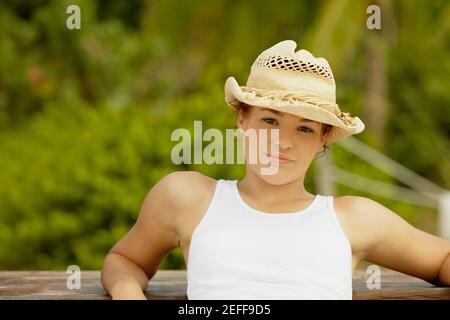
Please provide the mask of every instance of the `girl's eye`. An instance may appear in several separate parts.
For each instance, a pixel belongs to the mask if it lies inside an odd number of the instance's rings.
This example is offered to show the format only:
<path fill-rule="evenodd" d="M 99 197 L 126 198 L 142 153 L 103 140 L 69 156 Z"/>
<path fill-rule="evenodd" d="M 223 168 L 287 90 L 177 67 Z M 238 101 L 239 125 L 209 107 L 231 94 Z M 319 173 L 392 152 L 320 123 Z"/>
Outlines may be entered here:
<path fill-rule="evenodd" d="M 269 124 L 274 124 L 276 123 L 276 119 L 270 118 L 263 118 L 262 120 Z"/>
<path fill-rule="evenodd" d="M 277 124 L 277 120 L 272 118 L 263 118 L 262 120 L 267 123 L 272 125 L 276 125 Z M 308 127 L 302 126 L 301 128 L 300 126 L 300 131 L 308 133 L 313 133 L 314 131 Z"/>
<path fill-rule="evenodd" d="M 313 130 L 307 127 L 302 126 L 301 128 L 300 126 L 301 131 L 309 133 L 310 131 L 311 133 L 314 132 Z M 304 129 L 306 130 L 303 130 Z"/>

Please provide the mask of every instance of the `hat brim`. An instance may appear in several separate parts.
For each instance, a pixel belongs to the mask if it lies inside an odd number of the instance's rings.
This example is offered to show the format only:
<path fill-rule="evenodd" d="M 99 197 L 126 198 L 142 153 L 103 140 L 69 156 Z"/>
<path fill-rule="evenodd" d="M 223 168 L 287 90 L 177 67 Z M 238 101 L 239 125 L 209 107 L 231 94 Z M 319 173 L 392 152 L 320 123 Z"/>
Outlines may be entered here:
<path fill-rule="evenodd" d="M 330 143 L 363 131 L 365 127 L 364 123 L 357 117 L 349 116 L 349 114 L 344 118 L 340 117 L 335 113 L 329 110 L 323 106 L 333 104 L 324 100 L 314 103 L 307 101 L 297 100 L 258 96 L 256 93 L 260 89 L 240 86 L 234 77 L 229 77 L 225 83 L 225 101 L 230 107 L 234 108 L 243 103 L 258 107 L 263 107 L 295 115 L 304 118 L 332 125 L 332 129 L 327 133 L 327 142 Z"/>

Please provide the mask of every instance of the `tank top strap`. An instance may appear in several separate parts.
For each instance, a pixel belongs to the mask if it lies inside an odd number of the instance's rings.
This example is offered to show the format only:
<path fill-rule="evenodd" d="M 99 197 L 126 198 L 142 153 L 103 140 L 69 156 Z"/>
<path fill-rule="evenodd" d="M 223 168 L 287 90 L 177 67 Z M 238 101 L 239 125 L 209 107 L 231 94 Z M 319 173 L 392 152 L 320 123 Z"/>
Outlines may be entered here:
<path fill-rule="evenodd" d="M 208 208 L 207 213 L 216 209 L 220 207 L 221 203 L 223 203 L 224 189 L 226 188 L 225 183 L 226 185 L 226 180 L 222 179 L 218 179 L 211 199 Z"/>
<path fill-rule="evenodd" d="M 351 251 L 351 247 L 350 242 L 346 234 L 343 229 L 336 212 L 334 205 L 334 196 L 331 195 L 324 196 L 325 199 L 326 197 L 327 206 L 327 210 L 325 210 L 330 217 L 332 223 L 335 227 L 338 232 L 344 239 L 346 243 L 350 249 Z"/>
<path fill-rule="evenodd" d="M 195 229 L 196 230 L 198 229 L 209 220 L 214 220 L 221 216 L 223 216 L 223 212 L 227 210 L 227 206 L 230 202 L 232 197 L 229 185 L 231 180 L 222 179 L 218 179 L 212 196 L 207 209 L 199 223 Z"/>

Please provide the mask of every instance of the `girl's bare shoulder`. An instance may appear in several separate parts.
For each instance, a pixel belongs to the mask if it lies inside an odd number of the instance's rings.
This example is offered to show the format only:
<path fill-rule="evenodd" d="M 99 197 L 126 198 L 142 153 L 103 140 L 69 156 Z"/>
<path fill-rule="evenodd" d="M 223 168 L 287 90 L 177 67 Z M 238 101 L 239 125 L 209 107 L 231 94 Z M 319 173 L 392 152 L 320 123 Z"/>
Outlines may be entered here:
<path fill-rule="evenodd" d="M 358 252 L 361 257 L 365 255 L 368 248 L 373 247 L 384 235 L 386 226 L 390 224 L 393 219 L 396 220 L 398 215 L 381 204 L 374 200 L 366 197 L 358 196 L 348 196 L 335 197 L 335 211 L 346 229 L 350 237 L 353 241 L 354 251 Z"/>
<path fill-rule="evenodd" d="M 344 196 L 334 197 L 334 209 L 351 244 L 353 253 L 361 259 L 365 251 L 369 244 L 370 234 L 367 225 L 367 215 L 366 206 L 368 199 L 363 197 L 347 195 Z"/>
<path fill-rule="evenodd" d="M 191 210 L 197 210 L 202 208 L 208 203 L 214 192 L 217 181 L 214 179 L 196 171 L 175 171 L 165 176 L 160 182 L 162 188 L 164 189 L 165 197 L 171 203 L 167 204 L 177 208 L 182 209 L 183 212 L 188 212 Z"/>
<path fill-rule="evenodd" d="M 375 201 L 369 198 L 358 196 L 344 195 L 346 196 L 334 197 L 334 207 L 337 214 L 342 220 L 348 221 L 348 224 L 350 224 L 357 230 L 363 231 L 363 235 L 367 232 L 367 228 L 374 226 L 374 223 L 378 223 L 379 209 L 381 205 Z"/>

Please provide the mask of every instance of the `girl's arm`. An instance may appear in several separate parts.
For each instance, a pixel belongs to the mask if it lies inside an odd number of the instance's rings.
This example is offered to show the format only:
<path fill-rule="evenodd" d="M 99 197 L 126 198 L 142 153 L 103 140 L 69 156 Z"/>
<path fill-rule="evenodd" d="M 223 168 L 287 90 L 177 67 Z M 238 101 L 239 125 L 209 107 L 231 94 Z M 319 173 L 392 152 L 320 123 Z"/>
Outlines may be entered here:
<path fill-rule="evenodd" d="M 444 262 L 441 267 L 440 271 L 438 284 L 447 285 L 445 286 L 450 286 L 450 254 L 449 254 Z"/>
<path fill-rule="evenodd" d="M 350 197 L 351 218 L 356 225 L 355 229 L 360 230 L 358 238 L 363 239 L 363 248 L 360 258 L 425 280 L 435 285 L 450 286 L 450 241 L 438 237 L 415 228 L 394 212 L 375 201 L 362 197 Z"/>
<path fill-rule="evenodd" d="M 187 207 L 181 208 L 187 190 L 181 190 L 189 173 L 173 172 L 162 179 L 153 187 L 147 195 L 142 205 L 138 219 L 131 229 L 110 251 L 105 258 L 101 273 L 101 280 L 103 286 L 113 299 L 146 299 L 144 292 L 148 285 L 148 281 L 154 276 L 160 263 L 170 251 L 179 246 L 180 239 L 176 224 L 176 214 Z"/>

